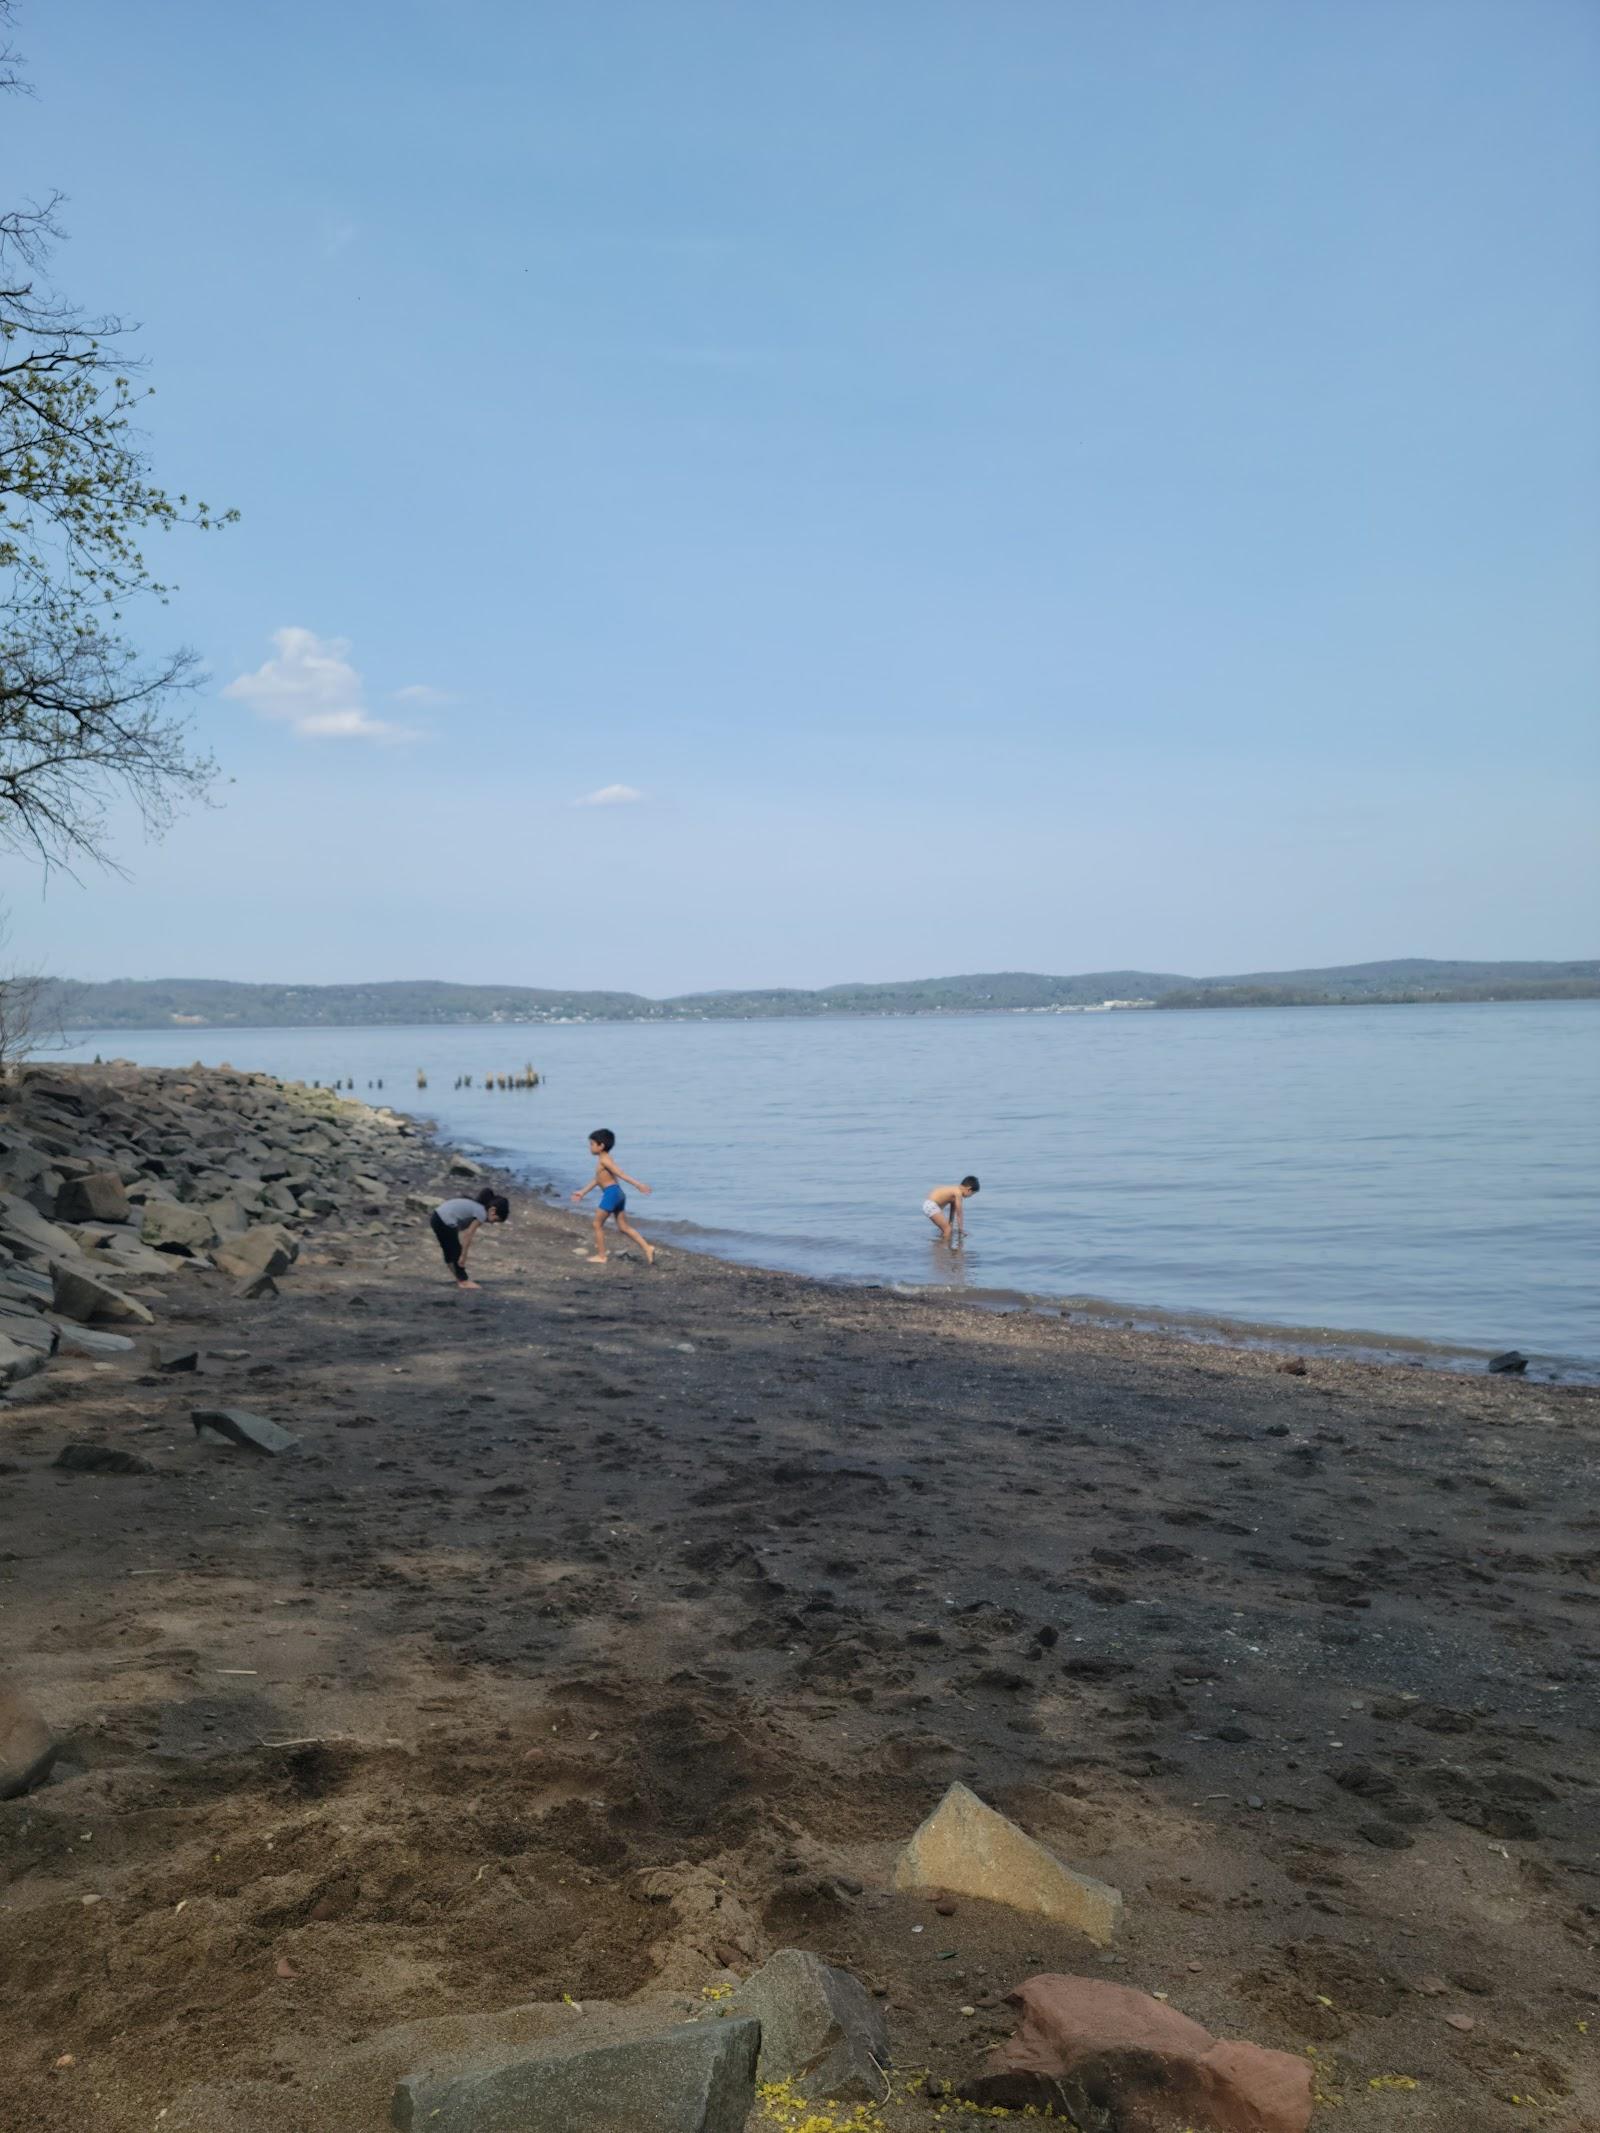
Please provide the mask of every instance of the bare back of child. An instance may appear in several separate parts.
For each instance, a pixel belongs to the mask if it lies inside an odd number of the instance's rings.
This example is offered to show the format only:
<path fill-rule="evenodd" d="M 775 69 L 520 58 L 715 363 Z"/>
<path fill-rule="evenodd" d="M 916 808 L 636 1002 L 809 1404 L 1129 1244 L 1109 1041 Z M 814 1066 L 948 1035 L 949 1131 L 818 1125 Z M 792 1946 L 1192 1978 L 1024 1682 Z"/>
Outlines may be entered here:
<path fill-rule="evenodd" d="M 639 1246 L 649 1266 L 655 1263 L 656 1250 L 627 1219 L 625 1186 L 631 1186 L 648 1196 L 653 1188 L 625 1173 L 613 1158 L 616 1137 L 612 1129 L 596 1129 L 589 1137 L 589 1148 L 596 1161 L 596 1172 L 589 1185 L 571 1195 L 573 1201 L 580 1204 L 590 1191 L 598 1191 L 600 1195 L 594 1215 L 594 1252 L 589 1255 L 590 1263 L 605 1264 L 608 1259 L 605 1231 L 606 1222 L 613 1222 L 620 1233 Z"/>
<path fill-rule="evenodd" d="M 957 1184 L 935 1186 L 924 1201 L 922 1210 L 938 1231 L 943 1242 L 953 1250 L 965 1241 L 965 1202 L 981 1189 L 977 1177 L 969 1174 Z"/>

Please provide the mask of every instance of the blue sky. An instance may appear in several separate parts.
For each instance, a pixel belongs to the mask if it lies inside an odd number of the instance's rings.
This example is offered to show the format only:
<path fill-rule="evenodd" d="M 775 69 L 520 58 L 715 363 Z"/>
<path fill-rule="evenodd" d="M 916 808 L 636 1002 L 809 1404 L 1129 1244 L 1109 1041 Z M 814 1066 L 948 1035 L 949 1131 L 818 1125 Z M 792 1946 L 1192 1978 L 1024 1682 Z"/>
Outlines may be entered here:
<path fill-rule="evenodd" d="M 211 673 L 194 718 L 231 782 L 157 846 L 125 832 L 126 881 L 0 869 L 15 957 L 79 976 L 195 974 L 314 980 L 422 976 L 670 990 L 1004 968 L 1238 970 L 1412 954 L 1569 957 L 1596 952 L 1600 821 L 1600 14 L 1575 0 L 1176 0 L 620 0 L 217 7 L 212 0 L 24 0 L 16 32 L 38 95 L 0 110 L 3 195 L 68 192 L 62 285 L 141 320 L 161 476 L 244 514 L 231 532 L 161 546 L 181 593 L 146 624 L 152 644 L 191 642 Z"/>

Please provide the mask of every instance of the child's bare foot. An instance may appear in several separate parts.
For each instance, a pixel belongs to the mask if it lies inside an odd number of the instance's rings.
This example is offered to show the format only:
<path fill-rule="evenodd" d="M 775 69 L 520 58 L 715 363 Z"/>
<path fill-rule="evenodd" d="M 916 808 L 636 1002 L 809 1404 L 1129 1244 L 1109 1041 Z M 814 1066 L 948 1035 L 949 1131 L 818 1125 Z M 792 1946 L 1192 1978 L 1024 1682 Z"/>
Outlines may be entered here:
<path fill-rule="evenodd" d="M 469 1279 L 461 1281 L 457 1285 L 459 1290 L 468 1291 L 480 1291 L 481 1285 Z"/>
<path fill-rule="evenodd" d="M 644 1245 L 644 1251 L 647 1265 L 653 1266 L 656 1259 L 656 1249 L 648 1245 Z"/>
<path fill-rule="evenodd" d="M 608 1255 L 604 1254 L 591 1254 L 587 1256 L 587 1263 L 605 1265 L 608 1261 Z"/>

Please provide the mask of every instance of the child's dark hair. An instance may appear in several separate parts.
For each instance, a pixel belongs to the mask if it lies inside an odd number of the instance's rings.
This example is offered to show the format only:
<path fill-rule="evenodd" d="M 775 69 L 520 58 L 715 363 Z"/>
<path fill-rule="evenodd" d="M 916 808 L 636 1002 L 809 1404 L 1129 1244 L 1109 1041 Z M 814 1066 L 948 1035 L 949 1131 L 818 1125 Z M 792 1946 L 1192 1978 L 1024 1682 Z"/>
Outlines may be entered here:
<path fill-rule="evenodd" d="M 614 1149 L 616 1138 L 615 1133 L 610 1129 L 603 1128 L 592 1131 L 589 1136 L 590 1143 L 598 1144 L 604 1152 L 609 1153 Z"/>
<path fill-rule="evenodd" d="M 976 1194 L 980 1189 L 979 1179 L 973 1175 L 968 1175 L 961 1180 L 961 1186 L 970 1193 Z"/>
<path fill-rule="evenodd" d="M 475 1196 L 479 1204 L 485 1209 L 486 1213 L 492 1213 L 503 1223 L 509 1219 L 509 1201 L 505 1196 L 498 1193 L 491 1187 L 485 1187 Z"/>

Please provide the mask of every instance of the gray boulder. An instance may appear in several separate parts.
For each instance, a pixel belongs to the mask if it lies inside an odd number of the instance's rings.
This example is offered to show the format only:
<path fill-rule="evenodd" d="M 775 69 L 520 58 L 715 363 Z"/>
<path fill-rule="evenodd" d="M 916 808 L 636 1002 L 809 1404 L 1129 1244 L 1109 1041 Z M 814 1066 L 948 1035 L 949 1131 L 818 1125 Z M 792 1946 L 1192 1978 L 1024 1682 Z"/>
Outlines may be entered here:
<path fill-rule="evenodd" d="M 121 1230 L 79 1230 L 78 1235 L 86 1251 L 99 1250 L 96 1271 L 103 1272 L 110 1268 L 118 1279 L 146 1277 L 168 1279 L 176 1273 L 181 1262 L 177 1256 L 152 1250 L 141 1242 L 137 1233 L 131 1227 Z"/>
<path fill-rule="evenodd" d="M 883 2017 L 866 1988 L 851 1973 L 828 1965 L 812 1953 L 791 1949 L 781 1951 L 734 1992 L 728 2003 L 730 2014 L 755 2017 L 762 2033 L 756 2078 L 762 2083 L 788 2082 L 805 2099 L 884 2102 L 888 2092 L 889 2043 Z"/>
<path fill-rule="evenodd" d="M 127 1195 L 131 1204 L 137 1207 L 142 1207 L 152 1201 L 171 1202 L 175 1197 L 170 1187 L 152 1172 L 142 1172 L 135 1181 L 127 1183 Z"/>
<path fill-rule="evenodd" d="M 54 1271 L 53 1306 L 61 1315 L 86 1323 L 131 1321 L 153 1323 L 153 1315 L 146 1306 L 80 1267 L 59 1264 Z"/>
<path fill-rule="evenodd" d="M 10 1193 L 0 1193 L 0 1240 L 18 1259 L 44 1266 L 59 1258 L 75 1261 L 81 1256 L 76 1244 L 66 1231 L 44 1217 L 26 1200 Z"/>
<path fill-rule="evenodd" d="M 262 1273 L 275 1276 L 285 1272 L 299 1255 L 298 1241 L 282 1225 L 262 1224 L 223 1244 L 215 1253 L 215 1263 L 225 1273 L 241 1281 Z"/>
<path fill-rule="evenodd" d="M 61 1351 L 99 1359 L 131 1352 L 137 1343 L 130 1337 L 64 1320 L 46 1321 L 55 1325 Z"/>
<path fill-rule="evenodd" d="M 251 1226 L 252 1214 L 239 1193 L 233 1192 L 200 1203 L 197 1211 L 203 1212 L 213 1225 L 219 1237 L 226 1237 L 241 1234 Z"/>
<path fill-rule="evenodd" d="M 65 1180 L 62 1172 L 53 1168 L 42 1172 L 21 1187 L 20 1197 L 44 1218 L 53 1217 L 57 1196 Z"/>
<path fill-rule="evenodd" d="M 14 1688 L 0 1682 L 0 1800 L 16 1797 L 44 1781 L 59 1752 L 59 1745 L 40 1713 Z"/>
<path fill-rule="evenodd" d="M 6 1298 L 10 1307 L 22 1304 L 41 1310 L 47 1307 L 53 1292 L 51 1276 L 35 1268 L 11 1262 L 4 1264 L 0 1274 L 0 1295 Z"/>
<path fill-rule="evenodd" d="M 95 1171 L 85 1175 L 67 1179 L 58 1191 L 55 1212 L 58 1219 L 66 1221 L 123 1222 L 129 1220 L 130 1208 L 122 1178 L 114 1171 Z"/>
<path fill-rule="evenodd" d="M 31 1348 L 48 1356 L 54 1352 L 57 1345 L 57 1331 L 36 1307 L 0 1302 L 0 1335 L 25 1348 Z"/>
<path fill-rule="evenodd" d="M 74 1441 L 64 1445 L 52 1464 L 59 1469 L 79 1472 L 124 1475 L 149 1475 L 157 1471 L 149 1461 L 122 1448 L 89 1441 Z"/>
<path fill-rule="evenodd" d="M 52 1168 L 50 1158 L 24 1135 L 9 1128 L 0 1131 L 0 1178 L 10 1187 L 20 1187 Z"/>
<path fill-rule="evenodd" d="M 652 2035 L 607 2042 L 591 2038 L 582 2024 L 524 2056 L 436 2078 L 430 2071 L 401 2078 L 393 2095 L 392 2120 L 401 2133 L 742 2133 L 755 2100 L 755 2069 L 760 2036 L 759 2023 L 747 2017 L 683 2023 Z"/>
<path fill-rule="evenodd" d="M 43 1369 L 49 1358 L 49 1352 L 0 1332 L 0 1386 L 8 1387 L 34 1375 Z"/>
<path fill-rule="evenodd" d="M 234 1180 L 221 1171 L 204 1167 L 184 1166 L 182 1175 L 178 1177 L 179 1190 L 177 1196 L 189 1204 L 203 1204 L 237 1189 L 243 1191 L 253 1205 L 257 1188 L 238 1188 Z"/>
<path fill-rule="evenodd" d="M 195 1434 L 203 1439 L 226 1441 L 238 1448 L 273 1455 L 297 1448 L 301 1439 L 268 1418 L 242 1410 L 198 1408 L 190 1413 Z"/>
<path fill-rule="evenodd" d="M 210 1215 L 201 1207 L 170 1201 L 155 1200 L 146 1203 L 140 1234 L 145 1245 L 158 1251 L 184 1255 L 209 1251 L 217 1241 L 218 1231 Z"/>
<path fill-rule="evenodd" d="M 371 2133 L 391 2122 L 396 2083 L 421 2068 L 437 2090 L 452 2077 L 537 2056 L 555 2039 L 582 2037 L 587 2047 L 652 2036 L 703 2011 L 698 1994 L 657 1994 L 619 2008 L 602 2002 L 526 2004 L 503 2010 L 434 2016 L 394 2025 L 346 2046 L 323 2038 L 315 2052 L 300 2058 L 294 2083 L 247 2078 L 210 2081 L 178 2093 L 160 2119 L 160 2133 Z M 681 2122 L 648 2112 L 629 2133 L 653 2133 Z M 509 2121 L 510 2125 L 548 2127 L 548 2118 Z"/>

